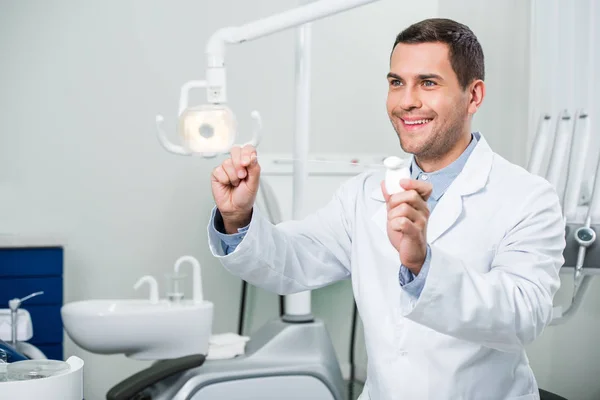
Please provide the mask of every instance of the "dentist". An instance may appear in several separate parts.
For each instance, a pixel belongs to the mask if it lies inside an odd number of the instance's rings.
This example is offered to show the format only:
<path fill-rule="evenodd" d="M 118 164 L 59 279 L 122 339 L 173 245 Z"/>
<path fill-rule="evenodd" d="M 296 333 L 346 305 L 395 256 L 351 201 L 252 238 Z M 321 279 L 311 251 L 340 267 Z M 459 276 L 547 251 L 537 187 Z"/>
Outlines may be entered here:
<path fill-rule="evenodd" d="M 389 196 L 383 185 L 383 172 L 368 172 L 353 178 L 341 186 L 329 204 L 303 220 L 271 225 L 254 206 L 261 172 L 254 147 L 232 148 L 231 156 L 212 172 L 212 190 L 216 205 L 208 227 L 210 249 L 228 271 L 255 285 L 283 295 L 322 287 L 349 277 L 363 324 L 368 358 L 368 377 L 361 399 L 457 400 L 461 399 L 538 400 L 538 386 L 523 348 L 540 335 L 552 318 L 553 298 L 560 285 L 559 270 L 563 263 L 564 226 L 558 197 L 549 183 L 494 153 L 481 133 L 471 131 L 471 121 L 485 96 L 483 50 L 470 28 L 448 19 L 428 19 L 412 25 L 398 35 L 391 53 L 387 110 L 402 147 L 411 157 L 411 179 L 400 183 L 406 191 Z"/>

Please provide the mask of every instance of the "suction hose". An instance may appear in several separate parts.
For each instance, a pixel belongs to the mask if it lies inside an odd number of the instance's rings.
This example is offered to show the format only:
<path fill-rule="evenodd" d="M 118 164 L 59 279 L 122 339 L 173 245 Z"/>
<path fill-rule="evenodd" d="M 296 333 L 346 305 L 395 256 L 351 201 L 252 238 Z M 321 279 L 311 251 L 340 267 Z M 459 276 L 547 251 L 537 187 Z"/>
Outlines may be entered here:
<path fill-rule="evenodd" d="M 348 400 L 354 400 L 354 394 L 355 372 L 355 349 L 356 337 L 357 315 L 358 313 L 356 303 L 357 302 L 353 301 L 353 308 L 351 330 L 350 346 L 349 355 L 350 373 L 348 395 L 349 393 Z"/>

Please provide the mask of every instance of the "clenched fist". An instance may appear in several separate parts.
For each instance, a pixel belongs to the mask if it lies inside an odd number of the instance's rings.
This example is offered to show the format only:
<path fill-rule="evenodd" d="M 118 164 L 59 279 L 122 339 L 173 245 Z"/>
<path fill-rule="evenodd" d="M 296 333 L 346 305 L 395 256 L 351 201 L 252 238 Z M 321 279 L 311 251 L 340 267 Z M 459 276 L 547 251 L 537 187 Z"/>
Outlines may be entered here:
<path fill-rule="evenodd" d="M 256 149 L 252 145 L 247 145 L 242 148 L 235 146 L 230 151 L 230 157 L 213 170 L 211 181 L 212 192 L 217 207 L 222 215 L 225 229 L 228 234 L 237 233 L 239 228 L 246 226 L 250 223 L 253 208 L 259 186 L 260 168 L 257 159 Z"/>
<path fill-rule="evenodd" d="M 427 182 L 412 180 L 403 180 L 399 183 L 406 191 L 390 195 L 386 192 L 385 181 L 380 184 L 387 206 L 387 232 L 389 240 L 399 253 L 401 263 L 416 275 L 420 272 L 427 254 L 427 241 L 426 234 L 428 221 L 430 213 L 427 204 L 427 200 L 432 192 L 432 185 Z"/>

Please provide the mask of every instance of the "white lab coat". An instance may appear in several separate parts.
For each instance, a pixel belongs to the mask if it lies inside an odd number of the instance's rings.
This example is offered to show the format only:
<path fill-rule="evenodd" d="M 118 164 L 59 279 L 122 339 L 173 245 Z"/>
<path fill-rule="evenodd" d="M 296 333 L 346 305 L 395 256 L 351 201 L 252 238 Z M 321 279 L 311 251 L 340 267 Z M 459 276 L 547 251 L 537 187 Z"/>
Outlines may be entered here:
<path fill-rule="evenodd" d="M 564 261 L 564 224 L 557 194 L 548 182 L 507 161 L 494 153 L 482 136 L 463 170 L 440 200 L 429 219 L 427 237 L 431 250 L 431 264 L 424 288 L 419 298 L 414 298 L 400 286 L 398 278 L 400 260 L 386 233 L 386 207 L 380 188 L 383 172 L 368 172 L 351 179 L 342 186 L 328 205 L 302 221 L 290 221 L 274 226 L 256 209 L 244 239 L 233 253 L 224 256 L 218 237 L 209 233 L 210 249 L 227 270 L 252 284 L 280 294 L 287 294 L 321 287 L 349 277 L 363 324 L 368 357 L 367 380 L 361 399 L 458 400 L 530 400 L 539 398 L 538 387 L 523 347 L 534 340 L 551 320 L 554 296 L 560 285 L 559 270 Z"/>

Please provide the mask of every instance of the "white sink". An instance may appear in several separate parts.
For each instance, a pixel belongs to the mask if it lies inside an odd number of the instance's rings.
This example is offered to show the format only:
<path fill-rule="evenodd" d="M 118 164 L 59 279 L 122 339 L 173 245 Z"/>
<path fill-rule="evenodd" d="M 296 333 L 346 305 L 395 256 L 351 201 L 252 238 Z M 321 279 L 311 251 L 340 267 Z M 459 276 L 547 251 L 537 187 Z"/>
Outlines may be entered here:
<path fill-rule="evenodd" d="M 98 354 L 124 354 L 132 359 L 143 360 L 158 360 L 175 358 L 195 354 L 208 354 L 209 340 L 212 333 L 213 303 L 203 300 L 200 269 L 200 265 L 196 259 L 190 256 L 184 256 L 179 258 L 175 264 L 175 276 L 179 276 L 181 263 L 190 262 L 193 268 L 193 300 L 183 300 L 183 293 L 179 292 L 177 284 L 168 289 L 169 300 L 160 300 L 158 294 L 158 284 L 152 276 L 142 276 L 134 286 L 136 290 L 146 282 L 150 288 L 150 300 L 119 299 L 113 300 L 89 300 L 73 302 L 63 306 L 61 312 L 64 328 L 70 338 L 80 347 L 90 352 Z"/>
<path fill-rule="evenodd" d="M 63 306 L 61 310 L 64 327 L 69 337 L 80 347 L 90 352 L 98 354 L 124 354 L 132 359 L 143 360 L 156 360 L 174 358 L 194 354 L 207 354 L 210 336 L 212 331 L 213 304 L 207 301 L 196 303 L 192 301 L 182 301 L 176 305 L 165 300 L 154 303 L 148 300 L 89 300 L 69 303 Z"/>

